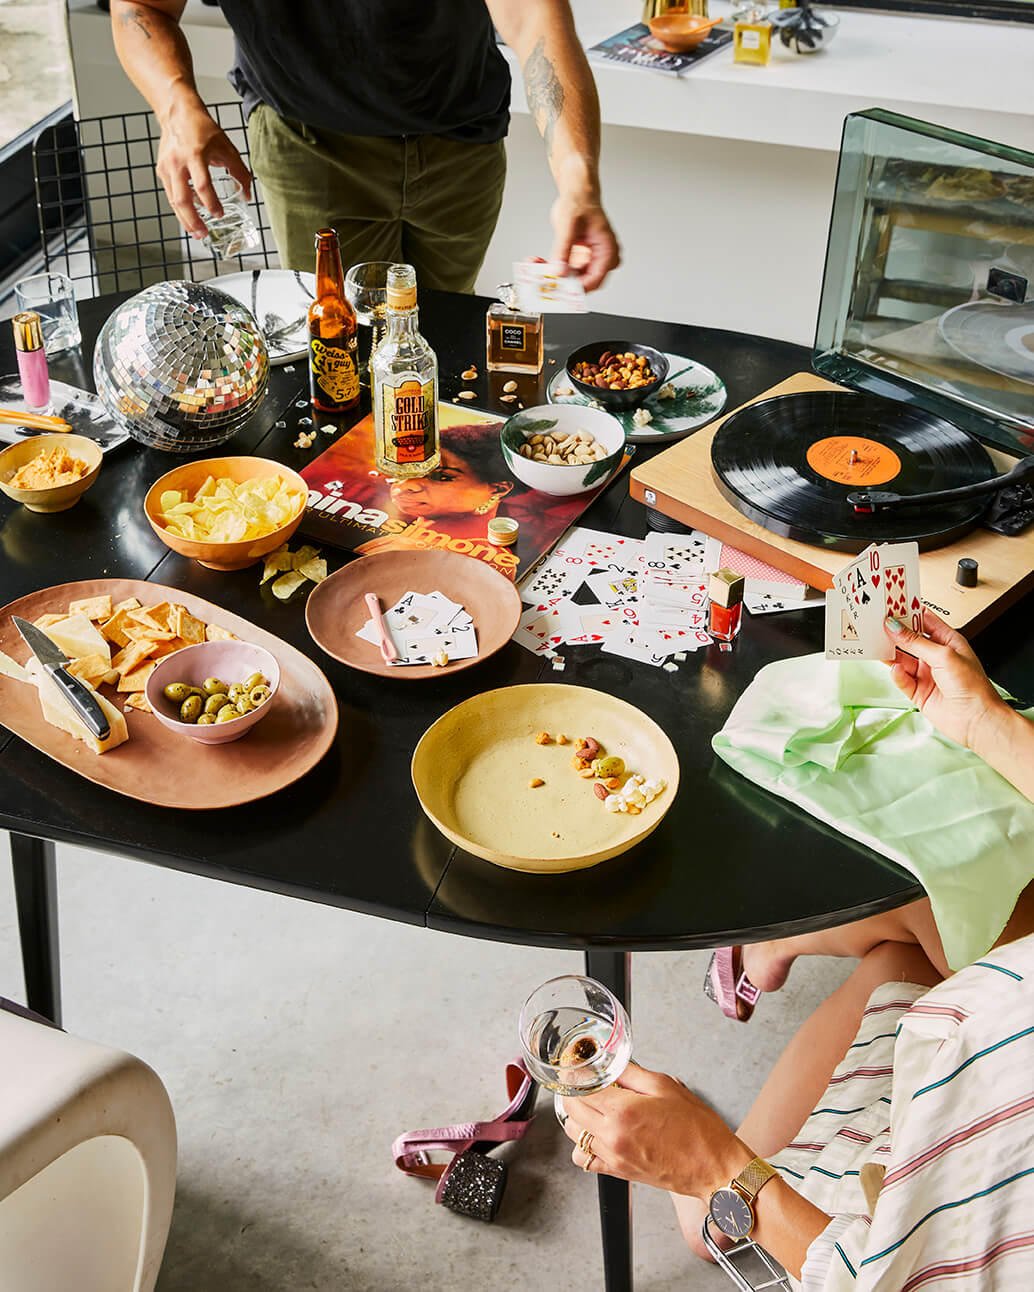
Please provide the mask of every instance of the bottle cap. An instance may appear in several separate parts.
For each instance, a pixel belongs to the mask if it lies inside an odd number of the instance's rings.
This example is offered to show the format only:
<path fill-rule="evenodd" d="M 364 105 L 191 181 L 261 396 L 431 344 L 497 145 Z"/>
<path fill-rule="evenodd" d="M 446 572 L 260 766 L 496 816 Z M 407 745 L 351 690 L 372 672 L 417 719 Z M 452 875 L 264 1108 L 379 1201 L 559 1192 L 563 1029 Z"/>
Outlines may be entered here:
<path fill-rule="evenodd" d="M 43 348 L 43 343 L 40 314 L 29 311 L 16 314 L 12 319 L 15 346 L 17 350 L 25 352 L 35 351 Z"/>
<path fill-rule="evenodd" d="M 957 585 L 964 587 L 975 587 L 978 583 L 978 562 L 971 558 L 961 558 L 957 563 L 956 580 Z"/>
<path fill-rule="evenodd" d="M 745 582 L 744 576 L 733 570 L 724 567 L 712 574 L 709 581 L 709 596 L 712 602 L 724 607 L 729 608 L 742 602 Z"/>
<path fill-rule="evenodd" d="M 387 270 L 386 281 L 386 304 L 389 309 L 401 311 L 414 309 L 417 303 L 417 290 L 415 269 L 410 264 L 394 264 Z"/>
<path fill-rule="evenodd" d="M 509 546 L 517 541 L 519 530 L 519 523 L 514 519 L 506 517 L 495 517 L 488 522 L 487 531 L 488 540 L 492 543 L 499 546 Z"/>

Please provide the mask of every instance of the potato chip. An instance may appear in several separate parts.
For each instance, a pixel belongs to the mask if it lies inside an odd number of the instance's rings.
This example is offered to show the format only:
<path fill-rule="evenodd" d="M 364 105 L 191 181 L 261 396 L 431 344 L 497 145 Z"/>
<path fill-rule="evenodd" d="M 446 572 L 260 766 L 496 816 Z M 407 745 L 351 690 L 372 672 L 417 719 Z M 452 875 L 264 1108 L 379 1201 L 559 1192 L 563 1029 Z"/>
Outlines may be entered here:
<path fill-rule="evenodd" d="M 159 506 L 161 511 L 165 512 L 180 504 L 185 499 L 185 494 L 174 490 L 167 490 L 162 492 L 159 502 Z"/>
<path fill-rule="evenodd" d="M 292 568 L 296 570 L 300 570 L 302 565 L 319 555 L 319 549 L 307 544 L 299 548 L 292 556 Z"/>
<path fill-rule="evenodd" d="M 327 577 L 327 565 L 326 560 L 320 557 L 313 557 L 298 567 L 298 571 L 314 583 L 318 583 Z"/>
<path fill-rule="evenodd" d="M 264 583 L 276 573 L 293 569 L 293 558 L 285 545 L 265 557 L 263 573 L 261 582 Z"/>
<path fill-rule="evenodd" d="M 272 592 L 278 599 L 286 601 L 307 580 L 305 575 L 297 571 L 293 571 L 280 575 L 272 584 Z"/>
<path fill-rule="evenodd" d="M 112 616 L 112 606 L 110 594 L 69 602 L 69 614 L 84 613 L 90 621 L 107 620 Z"/>

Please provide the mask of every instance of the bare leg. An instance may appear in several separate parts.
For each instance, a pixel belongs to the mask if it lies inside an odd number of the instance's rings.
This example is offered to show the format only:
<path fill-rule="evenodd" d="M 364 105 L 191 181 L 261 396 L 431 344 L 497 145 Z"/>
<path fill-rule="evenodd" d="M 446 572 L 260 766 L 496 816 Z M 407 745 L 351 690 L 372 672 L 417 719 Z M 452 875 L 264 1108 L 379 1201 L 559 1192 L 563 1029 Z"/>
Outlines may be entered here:
<path fill-rule="evenodd" d="M 782 986 L 795 959 L 802 955 L 811 955 L 862 958 L 878 946 L 888 943 L 911 944 L 920 948 L 928 962 L 935 967 L 943 978 L 950 974 L 928 898 L 924 898 L 889 912 L 814 933 L 743 946 L 742 963 L 748 978 L 763 991 L 776 991 Z"/>
<path fill-rule="evenodd" d="M 852 975 L 807 1018 L 784 1050 L 736 1134 L 758 1155 L 767 1158 L 789 1144 L 817 1105 L 834 1070 L 853 1041 L 871 992 L 886 982 L 905 981 L 933 987 L 945 977 L 914 943 L 884 942 L 866 953 Z M 700 1238 L 704 1206 L 694 1198 L 671 1194 L 685 1240 L 698 1255 L 710 1260 Z"/>

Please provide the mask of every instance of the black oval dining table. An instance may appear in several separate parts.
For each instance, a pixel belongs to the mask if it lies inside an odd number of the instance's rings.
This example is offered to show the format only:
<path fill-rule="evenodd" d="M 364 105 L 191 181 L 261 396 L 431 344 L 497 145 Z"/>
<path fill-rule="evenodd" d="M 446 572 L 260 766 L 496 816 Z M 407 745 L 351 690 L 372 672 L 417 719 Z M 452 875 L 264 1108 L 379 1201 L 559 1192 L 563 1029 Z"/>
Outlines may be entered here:
<path fill-rule="evenodd" d="M 97 481 L 76 506 L 64 513 L 37 516 L 0 496 L 0 605 L 45 586 L 101 576 L 153 579 L 210 600 L 283 638 L 320 664 L 336 694 L 341 718 L 334 745 L 313 771 L 259 803 L 203 812 L 172 811 L 101 789 L 0 728 L 0 826 L 10 833 L 28 1004 L 56 1021 L 60 1018 L 55 842 L 71 843 L 221 880 L 475 938 L 584 951 L 587 972 L 630 1001 L 629 953 L 713 947 L 817 930 L 898 906 L 923 894 L 904 870 L 739 777 L 713 756 L 710 740 L 759 669 L 773 660 L 822 650 L 823 616 L 815 610 L 746 618 L 732 651 L 706 646 L 673 673 L 584 647 L 566 648 L 563 673 L 513 642 L 474 668 L 415 686 L 351 670 L 322 653 L 307 633 L 303 604 L 278 602 L 260 587 L 255 568 L 229 573 L 211 571 L 168 550 L 153 534 L 140 505 L 148 486 L 176 460 L 131 441 L 109 452 Z M 587 870 L 552 877 L 502 870 L 453 846 L 423 815 L 408 777 L 412 750 L 425 729 L 452 706 L 484 690 L 530 682 L 582 685 L 618 694 L 661 723 L 676 747 L 682 772 L 678 795 L 659 828 L 632 851 Z M 810 364 L 806 348 L 742 333 L 596 314 L 548 316 L 543 378 L 519 378 L 519 399 L 528 406 L 544 401 L 545 383 L 574 347 L 591 339 L 624 336 L 701 361 L 727 383 L 730 409 Z M 439 356 L 442 399 L 474 388 L 476 407 L 506 415 L 501 374 L 484 374 L 485 298 L 423 291 L 420 326 Z M 299 469 L 315 453 L 293 447 L 308 390 L 305 360 L 273 370 L 264 406 L 219 453 L 262 454 Z M 979 636 L 978 650 L 992 676 L 1017 696 L 1034 694 L 1034 599 L 1027 597 Z M 629 1192 L 624 1182 L 599 1177 L 604 1274 L 607 1292 L 624 1292 L 632 1286 Z M 620 475 L 594 501 L 579 523 L 640 538 L 648 529 L 648 515 Z M 80 302 L 83 349 L 54 359 L 52 375 L 92 389 L 92 350 L 99 328 L 122 296 Z M 14 371 L 10 330 L 0 338 L 0 371 Z M 325 547 L 331 570 L 351 558 Z M 473 362 L 482 374 L 471 383 L 459 377 Z M 637 458 L 657 450 L 641 444 Z"/>

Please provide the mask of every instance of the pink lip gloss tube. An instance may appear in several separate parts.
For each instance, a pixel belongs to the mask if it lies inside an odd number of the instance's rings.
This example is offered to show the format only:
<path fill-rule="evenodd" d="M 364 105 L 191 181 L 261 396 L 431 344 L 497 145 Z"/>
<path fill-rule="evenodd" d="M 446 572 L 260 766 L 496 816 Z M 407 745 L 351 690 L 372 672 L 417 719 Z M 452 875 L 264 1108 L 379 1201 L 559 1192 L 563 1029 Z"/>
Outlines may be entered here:
<path fill-rule="evenodd" d="M 31 311 L 16 314 L 12 320 L 19 373 L 22 385 L 23 398 L 29 411 L 36 413 L 47 413 L 51 405 L 49 376 L 39 314 Z"/>

